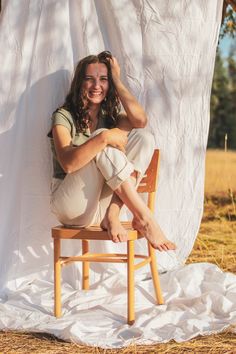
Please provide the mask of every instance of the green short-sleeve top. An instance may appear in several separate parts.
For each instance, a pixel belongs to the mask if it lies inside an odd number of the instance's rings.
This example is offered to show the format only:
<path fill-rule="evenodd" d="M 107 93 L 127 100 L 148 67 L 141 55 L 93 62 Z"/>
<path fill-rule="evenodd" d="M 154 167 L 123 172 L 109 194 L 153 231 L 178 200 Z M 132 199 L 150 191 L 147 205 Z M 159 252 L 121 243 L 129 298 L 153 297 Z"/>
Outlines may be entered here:
<path fill-rule="evenodd" d="M 61 108 L 54 112 L 51 118 L 51 128 L 47 136 L 50 138 L 51 146 L 53 157 L 53 178 L 63 179 L 66 175 L 59 162 L 57 158 L 56 153 L 54 142 L 52 134 L 52 128 L 56 125 L 62 125 L 66 127 L 69 131 L 71 136 L 73 146 L 78 146 L 82 144 L 87 141 L 90 135 L 89 128 L 85 133 L 77 132 L 72 116 L 68 110 Z M 100 118 L 98 122 L 97 129 L 106 127 L 105 126 L 104 118 Z"/>

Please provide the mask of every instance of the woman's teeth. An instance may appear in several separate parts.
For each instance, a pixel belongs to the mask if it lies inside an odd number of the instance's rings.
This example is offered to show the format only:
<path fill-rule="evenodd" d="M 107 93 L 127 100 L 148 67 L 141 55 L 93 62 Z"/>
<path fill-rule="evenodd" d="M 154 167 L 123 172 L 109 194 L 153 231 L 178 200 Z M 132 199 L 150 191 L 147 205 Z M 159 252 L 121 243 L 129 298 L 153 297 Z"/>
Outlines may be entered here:
<path fill-rule="evenodd" d="M 99 96 L 103 93 L 99 92 L 101 93 L 95 93 L 91 92 L 90 95 L 95 96 Z"/>

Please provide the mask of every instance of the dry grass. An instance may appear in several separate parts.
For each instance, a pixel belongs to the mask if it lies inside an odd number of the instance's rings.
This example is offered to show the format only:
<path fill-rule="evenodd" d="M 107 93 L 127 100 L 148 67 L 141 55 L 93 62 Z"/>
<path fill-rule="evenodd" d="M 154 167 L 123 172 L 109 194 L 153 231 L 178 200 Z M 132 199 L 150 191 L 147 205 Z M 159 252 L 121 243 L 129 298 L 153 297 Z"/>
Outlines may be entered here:
<path fill-rule="evenodd" d="M 143 354 L 147 353 L 152 354 L 156 353 L 161 354 L 171 354 L 194 353 L 198 354 L 202 353 L 223 354 L 236 354 L 236 335 L 230 332 L 230 328 L 228 330 L 222 333 L 204 337 L 199 337 L 187 342 L 181 343 L 176 343 L 172 341 L 166 344 L 162 344 L 147 346 L 138 346 L 134 345 L 123 349 L 109 350 L 82 346 L 70 343 L 59 341 L 54 337 L 46 334 L 10 332 L 1 333 L 0 341 L 0 353 L 15 354 L 62 354 L 67 353 L 74 354 L 78 353 L 85 354 Z"/>
<path fill-rule="evenodd" d="M 204 215 L 198 237 L 187 263 L 202 262 L 210 262 L 216 264 L 223 270 L 232 272 L 236 274 L 236 225 L 235 196 L 236 186 L 232 183 L 236 183 L 236 153 L 232 152 L 212 151 L 208 151 L 207 155 L 205 201 L 205 208 Z M 231 332 L 232 327 L 222 333 L 204 337 L 200 336 L 190 341 L 182 343 L 177 343 L 170 341 L 170 343 L 145 346 L 138 346 L 134 345 L 123 349 L 115 350 L 107 350 L 77 345 L 73 343 L 68 343 L 61 341 L 50 335 L 46 334 L 14 332 L 0 332 L 0 353 L 23 354 L 33 353 L 38 354 L 60 354 L 69 353 L 73 354 L 77 353 L 96 354 L 100 353 L 107 354 L 113 354 L 118 353 L 122 354 L 167 353 L 175 354 L 188 353 L 203 353 L 236 354 L 236 335 Z"/>
<path fill-rule="evenodd" d="M 217 195 L 228 195 L 235 191 L 236 191 L 236 153 L 233 151 L 228 151 L 226 152 L 222 150 L 208 150 L 206 157 L 206 173 L 205 190 L 205 194 L 212 196 Z"/>

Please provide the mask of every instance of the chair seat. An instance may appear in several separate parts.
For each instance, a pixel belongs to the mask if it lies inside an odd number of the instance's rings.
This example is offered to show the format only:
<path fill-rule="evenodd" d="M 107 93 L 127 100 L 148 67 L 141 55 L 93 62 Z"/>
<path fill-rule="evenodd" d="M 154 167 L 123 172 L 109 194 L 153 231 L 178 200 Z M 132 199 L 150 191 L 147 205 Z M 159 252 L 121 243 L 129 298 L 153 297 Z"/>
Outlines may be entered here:
<path fill-rule="evenodd" d="M 76 239 L 99 240 L 111 240 L 106 230 L 104 230 L 98 225 L 93 225 L 89 227 L 85 228 L 81 228 L 73 226 L 64 226 L 60 225 L 53 228 L 52 229 L 52 237 L 55 239 Z M 128 236 L 128 241 L 131 240 L 136 240 L 142 238 L 143 238 L 143 236 L 139 234 L 136 230 L 132 228 L 132 222 L 128 221 L 126 222 L 122 222 L 122 226 L 127 230 Z"/>

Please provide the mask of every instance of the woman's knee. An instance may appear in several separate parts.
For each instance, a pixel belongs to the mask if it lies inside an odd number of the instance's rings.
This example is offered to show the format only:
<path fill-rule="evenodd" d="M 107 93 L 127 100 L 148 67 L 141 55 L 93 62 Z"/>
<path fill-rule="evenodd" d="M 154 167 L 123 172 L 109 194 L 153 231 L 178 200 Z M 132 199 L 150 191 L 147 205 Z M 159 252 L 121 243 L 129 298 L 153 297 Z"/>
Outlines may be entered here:
<path fill-rule="evenodd" d="M 134 137 L 136 144 L 139 144 L 141 149 L 144 150 L 147 148 L 149 148 L 152 150 L 154 150 L 155 146 L 155 140 L 153 134 L 150 132 L 141 128 L 142 129 L 134 129 L 133 131 Z"/>
<path fill-rule="evenodd" d="M 118 186 L 120 184 L 130 176 L 134 169 L 133 164 L 128 160 L 126 155 L 122 151 L 109 145 L 96 155 L 96 163 L 107 183 L 112 190 L 115 190 Z"/>
<path fill-rule="evenodd" d="M 148 131 L 144 129 L 134 129 L 131 133 L 129 137 L 128 143 L 126 149 L 127 158 L 133 163 L 134 167 L 134 169 L 140 173 L 140 175 L 144 174 L 152 158 L 155 147 L 155 143 L 154 136 Z"/>
<path fill-rule="evenodd" d="M 140 156 L 140 152 L 141 153 L 146 155 L 142 155 L 142 157 L 147 156 L 152 155 L 155 148 L 155 140 L 153 134 L 146 130 L 142 129 L 134 129 L 131 133 L 129 137 L 128 142 L 126 149 L 127 153 L 127 156 L 132 158 L 135 156 L 136 158 Z"/>

